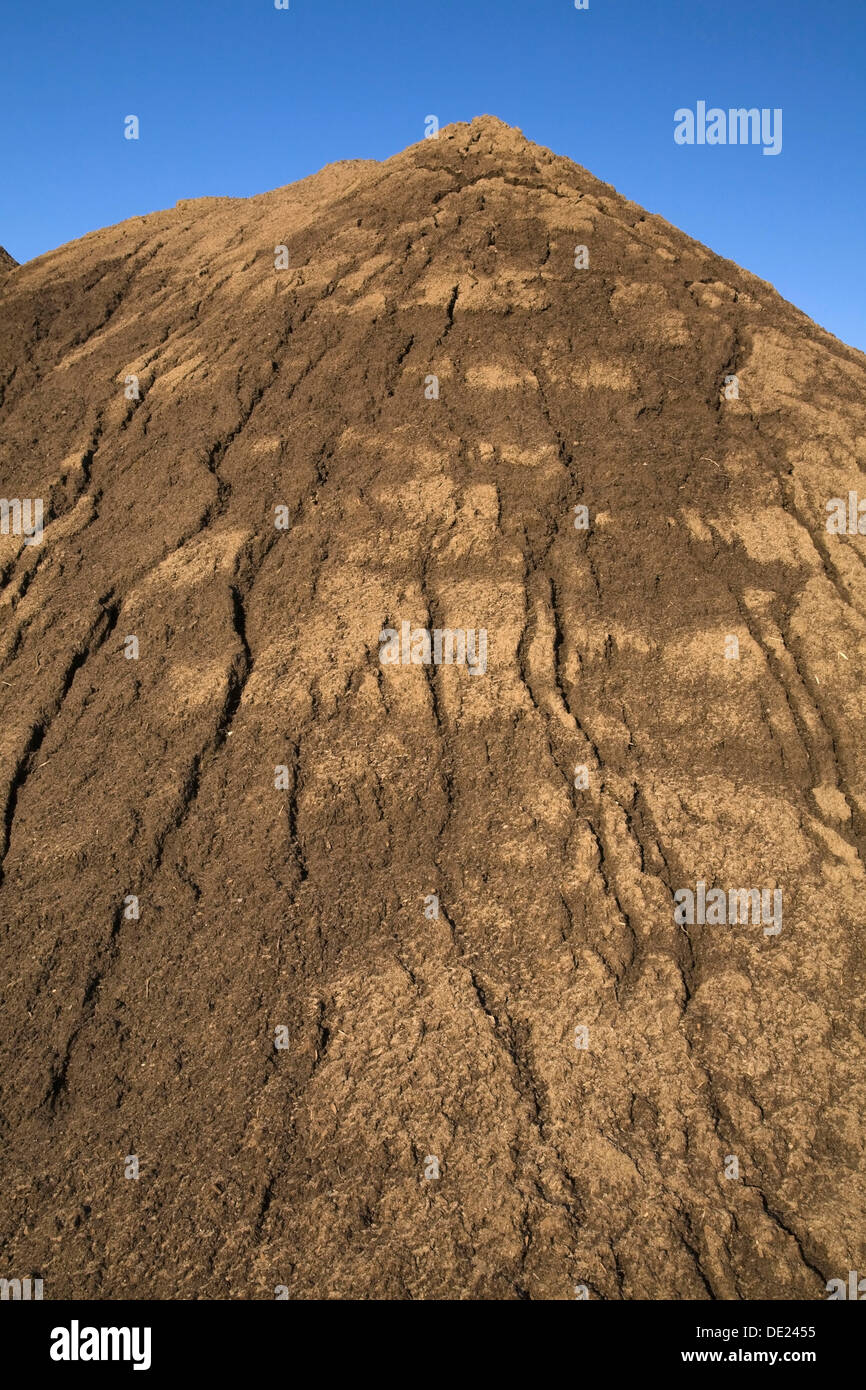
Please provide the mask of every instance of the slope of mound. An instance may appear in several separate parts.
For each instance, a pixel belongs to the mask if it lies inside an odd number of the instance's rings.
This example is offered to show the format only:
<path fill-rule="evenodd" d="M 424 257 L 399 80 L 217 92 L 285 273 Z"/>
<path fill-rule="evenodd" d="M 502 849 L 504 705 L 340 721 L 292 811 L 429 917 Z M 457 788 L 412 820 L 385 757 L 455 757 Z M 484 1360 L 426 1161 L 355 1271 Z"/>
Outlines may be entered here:
<path fill-rule="evenodd" d="M 46 1297 L 333 1297 L 574 1298 L 811 1298 L 864 1262 L 863 904 L 866 574 L 855 499 L 866 490 L 866 359 L 819 329 L 767 286 L 503 124 L 483 117 L 382 163 L 351 161 L 252 200 L 203 198 L 96 233 L 17 269 L 0 291 L 1 492 L 10 506 L 0 545 L 0 776 L 5 812 L 2 835 L 2 1267 L 43 1276 Z M 851 495 L 855 530 L 827 531 L 827 502 Z M 432 660 L 460 649 L 434 632 L 468 633 L 477 666 Z M 391 629 L 400 660 L 380 661 L 380 634 Z"/>

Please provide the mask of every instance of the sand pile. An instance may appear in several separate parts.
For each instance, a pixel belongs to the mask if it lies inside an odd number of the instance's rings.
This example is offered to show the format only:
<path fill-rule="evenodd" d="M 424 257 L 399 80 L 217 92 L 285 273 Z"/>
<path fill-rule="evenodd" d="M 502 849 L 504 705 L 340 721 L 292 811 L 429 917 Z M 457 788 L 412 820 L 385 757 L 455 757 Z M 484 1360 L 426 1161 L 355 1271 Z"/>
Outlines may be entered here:
<path fill-rule="evenodd" d="M 826 1297 L 825 1282 L 864 1267 L 864 697 L 866 362 L 744 272 L 496 119 L 455 126 L 385 162 L 350 161 L 251 200 L 200 199 L 96 233 L 7 273 L 0 292 L 1 493 L 7 504 L 0 544 L 0 785 L 2 789 L 0 1274 L 43 1276 L 46 1297 L 374 1297 L 681 1299 Z M 828 530 L 836 498 L 855 524 Z"/>

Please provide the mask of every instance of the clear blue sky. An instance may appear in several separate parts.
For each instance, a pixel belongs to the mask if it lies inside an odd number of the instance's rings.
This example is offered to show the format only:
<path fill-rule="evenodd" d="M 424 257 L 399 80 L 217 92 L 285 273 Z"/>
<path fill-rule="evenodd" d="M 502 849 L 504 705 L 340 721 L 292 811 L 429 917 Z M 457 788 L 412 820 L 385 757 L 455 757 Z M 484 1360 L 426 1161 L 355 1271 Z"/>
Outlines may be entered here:
<path fill-rule="evenodd" d="M 759 275 L 840 338 L 866 350 L 866 196 L 866 0 L 591 0 L 588 11 L 575 11 L 573 0 L 293 0 L 285 13 L 266 0 L 2 0 L 0 243 L 22 261 L 101 226 L 206 194 L 248 195 L 284 185 L 342 157 L 386 157 L 422 137 L 425 116 L 435 113 L 443 124 L 489 112 L 522 129 L 528 137 L 579 162 L 623 193 Z M 676 146 L 673 111 L 701 100 L 710 106 L 783 108 L 783 150 L 774 158 L 751 146 Z M 123 139 L 123 118 L 132 113 L 141 119 L 140 141 Z"/>

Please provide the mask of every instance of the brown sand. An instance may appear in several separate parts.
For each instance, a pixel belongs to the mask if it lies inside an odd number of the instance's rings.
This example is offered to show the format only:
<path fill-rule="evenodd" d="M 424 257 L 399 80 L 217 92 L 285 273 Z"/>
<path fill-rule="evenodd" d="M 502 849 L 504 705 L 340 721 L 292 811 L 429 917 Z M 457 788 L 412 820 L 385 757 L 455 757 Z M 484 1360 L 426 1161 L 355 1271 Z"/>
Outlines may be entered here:
<path fill-rule="evenodd" d="M 302 183 L 247 200 L 200 199 L 99 232 L 2 275 L 0 299 L 1 494 L 46 500 L 43 544 L 0 536 L 0 779 L 3 795 L 1 1274 L 43 1276 L 46 1297 L 332 1297 L 573 1298 L 578 1284 L 600 1299 L 825 1298 L 825 1281 L 866 1267 L 863 1168 L 866 540 L 825 530 L 827 500 L 866 490 L 866 358 L 822 331 L 760 281 L 487 116 L 384 162 L 337 163 Z M 697 884 L 783 890 L 784 926 L 676 924 L 673 893 Z M 380 629 L 486 628 L 488 668 L 379 664 Z M 288 246 L 290 269 L 274 270 L 275 245 Z M 589 508 L 589 530 L 574 529 L 574 506 Z"/>

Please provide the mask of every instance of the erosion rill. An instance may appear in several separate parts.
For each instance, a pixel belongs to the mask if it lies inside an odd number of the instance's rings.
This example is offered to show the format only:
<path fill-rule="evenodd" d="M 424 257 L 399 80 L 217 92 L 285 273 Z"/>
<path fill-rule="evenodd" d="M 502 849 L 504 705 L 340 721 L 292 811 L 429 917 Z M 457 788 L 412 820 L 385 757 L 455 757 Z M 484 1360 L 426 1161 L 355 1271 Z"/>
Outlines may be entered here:
<path fill-rule="evenodd" d="M 834 340 L 762 283 L 494 118 L 450 127 L 387 162 L 350 161 L 251 200 L 203 199 L 123 223 L 0 274 L 2 842 L 2 1269 L 42 1278 L 49 1297 L 310 1298 L 813 1298 L 866 1263 L 862 1135 L 866 700 L 863 695 L 866 357 Z"/>

